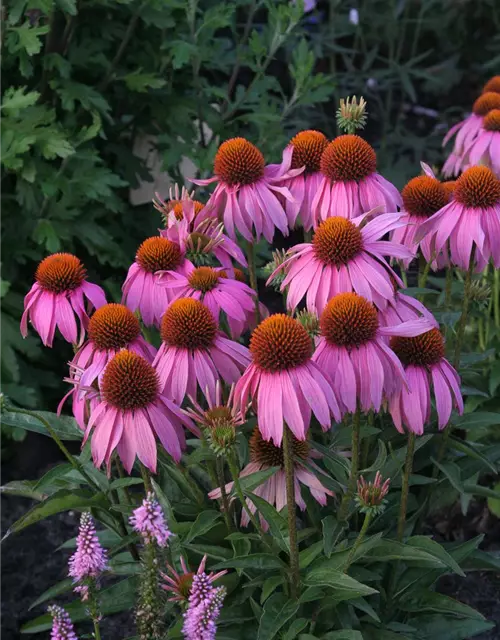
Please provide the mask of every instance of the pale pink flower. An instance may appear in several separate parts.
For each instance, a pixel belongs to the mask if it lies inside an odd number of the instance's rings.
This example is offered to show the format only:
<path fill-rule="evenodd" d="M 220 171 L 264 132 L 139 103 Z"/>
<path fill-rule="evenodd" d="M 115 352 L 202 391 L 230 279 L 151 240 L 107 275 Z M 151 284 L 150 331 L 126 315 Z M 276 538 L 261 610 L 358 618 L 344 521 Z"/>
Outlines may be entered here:
<path fill-rule="evenodd" d="M 147 239 L 141 244 L 137 252 L 135 261 L 128 270 L 128 274 L 123 286 L 123 296 L 122 301 L 132 312 L 139 310 L 143 323 L 148 326 L 153 325 L 159 326 L 163 314 L 169 302 L 169 291 L 158 283 L 160 276 L 158 272 L 173 270 L 180 272 L 184 271 L 188 263 L 178 244 L 160 236 L 155 236 Z"/>
<path fill-rule="evenodd" d="M 206 206 L 209 212 L 213 211 L 221 219 L 230 238 L 236 241 L 236 229 L 247 240 L 251 242 L 258 241 L 262 235 L 271 243 L 277 227 L 285 236 L 289 233 L 287 216 L 279 196 L 289 200 L 293 199 L 288 189 L 282 185 L 284 181 L 302 172 L 303 168 L 291 169 L 292 149 L 284 149 L 282 164 L 265 166 L 264 156 L 254 145 L 243 138 L 233 138 L 222 143 L 217 152 L 214 164 L 215 176 L 207 180 L 191 180 L 197 185 L 207 185 L 217 181 L 217 185 Z"/>
<path fill-rule="evenodd" d="M 136 456 L 151 472 L 156 473 L 157 459 L 155 434 L 167 452 L 178 462 L 185 444 L 183 426 L 200 434 L 192 423 L 171 400 L 161 394 L 158 376 L 152 365 L 139 355 L 131 351 L 122 350 L 108 363 L 101 381 L 102 400 L 92 411 L 84 436 L 84 444 L 93 429 L 91 447 L 94 464 L 97 468 L 105 461 L 109 471 L 112 454 L 116 449 L 128 473 L 131 472 Z"/>
<path fill-rule="evenodd" d="M 207 398 L 214 397 L 217 381 L 221 378 L 228 384 L 236 382 L 249 362 L 248 349 L 242 345 L 225 337 L 218 329 L 216 320 L 208 308 L 201 302 L 193 298 L 182 298 L 170 304 L 163 317 L 161 327 L 162 343 L 153 363 L 159 377 L 161 389 L 176 402 L 181 404 L 187 394 L 195 398 L 198 387 Z"/>
<path fill-rule="evenodd" d="M 448 424 L 453 404 L 461 415 L 464 408 L 460 388 L 460 377 L 445 357 L 444 341 L 439 329 L 434 328 L 418 336 L 412 337 L 394 337 L 391 341 L 391 347 L 404 365 L 409 387 L 402 387 L 389 399 L 389 409 L 395 425 L 399 432 L 403 433 L 405 427 L 410 431 L 418 435 L 423 435 L 425 425 L 429 423 L 431 414 L 431 389 L 433 393 L 438 417 L 438 426 L 440 430 Z"/>
<path fill-rule="evenodd" d="M 427 261 L 440 257 L 442 262 L 457 266 L 464 270 L 468 270 L 472 252 L 474 253 L 475 272 L 481 272 L 491 258 L 496 268 L 500 267 L 500 194 L 500 182 L 489 168 L 482 166 L 468 168 L 457 180 L 451 201 L 420 226 L 415 239 L 420 242 L 422 250 Z M 426 240 L 428 244 L 423 244 L 421 240 Z"/>
<path fill-rule="evenodd" d="M 156 541 L 159 547 L 165 547 L 169 539 L 172 535 L 165 520 L 163 511 L 154 494 L 150 491 L 142 502 L 141 506 L 135 509 L 129 520 L 132 526 L 142 537 L 146 543 L 150 544 Z"/>
<path fill-rule="evenodd" d="M 256 426 L 250 439 L 250 461 L 240 473 L 240 479 L 275 466 L 281 467 L 274 474 L 253 490 L 254 494 L 261 497 L 275 507 L 279 513 L 286 505 L 286 480 L 284 466 L 283 450 L 281 446 L 275 446 L 272 442 L 264 440 L 258 427 Z M 327 475 L 313 462 L 313 457 L 319 456 L 311 451 L 309 443 L 298 439 L 292 436 L 292 446 L 294 455 L 295 499 L 297 505 L 301 510 L 305 510 L 306 504 L 301 493 L 301 486 L 307 487 L 316 501 L 324 507 L 327 502 L 327 497 L 335 494 L 321 483 L 321 477 Z M 248 526 L 250 520 L 247 511 L 243 508 L 241 516 L 241 526 Z M 211 499 L 221 499 L 221 488 L 216 488 L 208 494 Z M 256 507 L 248 497 L 247 504 L 252 513 L 256 513 Z M 227 496 L 232 492 L 234 482 L 225 485 Z M 264 530 L 268 530 L 268 524 L 261 514 L 260 521 Z"/>
<path fill-rule="evenodd" d="M 321 222 L 332 216 L 339 216 L 349 219 L 357 218 L 360 214 L 375 210 L 388 213 L 395 213 L 401 205 L 401 197 L 395 186 L 376 172 L 377 161 L 374 149 L 364 140 L 357 135 L 347 134 L 338 137 L 329 143 L 322 154 L 320 168 L 323 177 L 312 203 L 312 215 L 315 227 Z"/>
<path fill-rule="evenodd" d="M 204 586 L 206 594 L 213 588 L 213 583 L 227 573 L 227 570 L 223 570 L 216 573 L 211 572 L 207 574 L 205 570 L 207 555 L 204 556 L 196 572 L 191 572 L 186 564 L 183 556 L 181 554 L 180 559 L 182 573 L 178 573 L 174 567 L 167 564 L 168 573 L 159 572 L 166 584 L 161 585 L 162 589 L 173 594 L 175 594 L 167 599 L 172 602 L 187 602 L 191 589 L 194 575 L 202 576 L 198 581 L 198 586 Z"/>
<path fill-rule="evenodd" d="M 51 633 L 51 640 L 78 640 L 69 614 L 61 607 L 57 605 L 48 606 L 48 611 L 53 619 Z"/>
<path fill-rule="evenodd" d="M 96 531 L 92 516 L 87 512 L 83 512 L 80 519 L 79 531 L 76 543 L 76 552 L 69 558 L 69 576 L 72 577 L 74 582 L 78 583 L 89 578 L 97 580 L 103 571 L 108 570 L 107 553 L 100 543 Z"/>
<path fill-rule="evenodd" d="M 260 323 L 251 335 L 250 350 L 252 361 L 236 385 L 234 399 L 236 407 L 245 410 L 249 395 L 256 409 L 258 425 L 264 440 L 272 440 L 276 446 L 281 446 L 283 434 L 284 421 L 298 440 L 305 440 L 311 417 L 311 410 L 325 431 L 330 428 L 332 414 L 337 422 L 341 419 L 338 403 L 329 383 L 318 366 L 311 360 L 312 350 L 312 342 L 306 330 L 297 320 L 283 314 L 275 314 Z"/>
<path fill-rule="evenodd" d="M 325 308 L 320 319 L 321 334 L 313 359 L 317 365 L 329 378 L 344 411 L 355 412 L 358 406 L 365 412 L 370 410 L 379 411 L 384 399 L 389 398 L 406 384 L 406 378 L 402 364 L 386 343 L 385 336 L 416 336 L 433 327 L 431 323 L 424 318 L 410 321 L 391 327 L 381 327 L 376 309 L 369 301 L 355 293 L 343 293 L 332 298 Z"/>
<path fill-rule="evenodd" d="M 59 329 L 64 339 L 73 344 L 83 341 L 84 334 L 88 323 L 88 312 L 85 308 L 85 297 L 89 301 L 91 306 L 97 309 L 106 303 L 105 295 L 101 287 L 86 281 L 86 270 L 78 258 L 70 253 L 57 253 L 47 257 L 38 265 L 35 275 L 36 281 L 24 299 L 24 310 L 20 325 L 21 333 L 25 338 L 28 333 L 28 318 L 39 334 L 45 346 L 52 346 L 56 327 Z M 78 330 L 75 314 L 80 322 L 80 337 L 78 337 Z"/>
<path fill-rule="evenodd" d="M 305 296 L 308 311 L 319 314 L 323 310 L 329 299 L 338 293 L 354 291 L 365 297 L 379 308 L 383 310 L 394 296 L 394 282 L 403 287 L 402 281 L 385 260 L 386 256 L 398 259 L 410 259 L 414 254 L 410 249 L 394 242 L 380 240 L 385 234 L 405 224 L 400 214 L 382 214 L 365 224 L 368 214 L 352 220 L 337 216 L 329 218 L 317 228 L 311 243 L 305 243 L 294 246 L 287 253 L 291 256 L 281 264 L 269 278 L 268 283 L 281 271 L 285 270 L 286 276 L 281 285 L 281 291 L 287 290 L 287 309 L 294 310 Z"/>

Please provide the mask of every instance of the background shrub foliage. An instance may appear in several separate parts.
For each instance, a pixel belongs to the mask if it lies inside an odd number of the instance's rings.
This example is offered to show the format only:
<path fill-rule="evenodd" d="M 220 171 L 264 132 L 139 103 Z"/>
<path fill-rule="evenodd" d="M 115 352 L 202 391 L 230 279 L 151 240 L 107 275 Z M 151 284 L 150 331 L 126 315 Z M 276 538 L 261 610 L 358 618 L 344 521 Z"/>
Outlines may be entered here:
<path fill-rule="evenodd" d="M 336 134 L 334 114 L 338 98 L 355 92 L 367 98 L 370 116 L 366 136 L 377 145 L 380 170 L 399 186 L 419 171 L 419 160 L 440 164 L 442 132 L 469 107 L 479 86 L 500 67 L 500 7 L 497 2 L 366 0 L 358 4 L 359 24 L 349 20 L 349 4 L 335 0 L 319 3 L 315 11 L 304 16 L 301 2 L 145 0 L 141 1 L 11 0 L 4 5 L 3 27 L 2 182 L 3 189 L 2 362 L 3 390 L 13 404 L 54 409 L 72 350 L 59 339 L 53 350 L 43 350 L 35 334 L 23 341 L 18 332 L 23 296 L 31 285 L 35 266 L 46 254 L 61 250 L 75 252 L 88 267 L 91 280 L 105 285 L 111 299 L 119 300 L 124 274 L 142 240 L 155 232 L 159 222 L 150 205 L 131 206 L 128 193 L 142 181 L 153 181 L 145 161 L 133 154 L 134 142 L 143 135 L 154 136 L 165 171 L 181 182 L 180 160 L 189 157 L 204 175 L 208 174 L 219 140 L 242 134 L 260 147 L 269 161 L 277 161 L 281 150 L 297 129 L 318 128 L 331 137 Z M 304 587 L 300 602 L 290 602 L 278 588 L 286 571 L 287 540 L 285 519 L 268 505 L 265 516 L 271 525 L 273 556 L 253 533 L 234 533 L 224 539 L 223 518 L 206 496 L 206 450 L 194 449 L 178 469 L 164 456 L 154 487 L 174 534 L 173 554 L 178 544 L 194 563 L 206 552 L 212 565 L 232 569 L 224 581 L 229 593 L 221 620 L 221 638 L 368 640 L 468 638 L 492 626 L 468 606 L 428 590 L 441 575 L 450 571 L 463 575 L 463 569 L 499 569 L 498 558 L 478 550 L 481 539 L 442 546 L 418 533 L 424 513 L 459 499 L 464 514 L 473 496 L 487 497 L 497 510 L 499 494 L 493 487 L 500 454 L 498 441 L 500 366 L 495 356 L 499 341 L 499 311 L 484 292 L 491 285 L 491 274 L 478 284 L 460 370 L 466 396 L 466 415 L 453 421 L 467 436 L 452 438 L 453 456 L 430 467 L 436 436 L 433 431 L 418 439 L 407 521 L 417 532 L 404 543 L 393 540 L 405 443 L 382 417 L 363 425 L 365 474 L 377 470 L 393 481 L 386 512 L 375 519 L 369 534 L 351 558 L 357 523 L 350 532 L 311 500 L 299 534 Z M 115 502 L 128 481 L 111 481 L 91 466 L 88 446 L 77 460 L 94 481 L 89 487 L 79 473 L 62 464 L 38 482 L 16 482 L 4 491 L 41 501 L 11 528 L 12 533 L 62 510 L 89 508 L 107 528 L 101 539 L 111 551 L 113 584 L 102 592 L 103 614 L 133 606 L 138 567 L 126 551 L 120 521 L 125 507 Z M 335 491 L 345 484 L 350 463 L 335 452 L 350 445 L 350 427 L 346 424 L 318 445 Z M 442 311 L 443 280 L 431 277 L 426 299 L 453 340 L 463 284 L 455 281 L 455 309 Z M 77 441 L 82 437 L 71 419 L 39 414 L 48 419 L 61 438 Z M 34 418 L 10 416 L 4 423 L 13 435 L 22 427 L 44 433 L 43 425 Z M 38 604 L 71 589 L 67 580 L 39 598 Z M 30 632 L 48 629 L 48 618 L 42 616 L 25 627 Z M 246 460 L 248 423 L 238 442 L 240 459 Z M 86 615 L 77 601 L 68 608 L 75 622 Z M 180 623 L 171 627 L 168 638 L 180 637 Z"/>

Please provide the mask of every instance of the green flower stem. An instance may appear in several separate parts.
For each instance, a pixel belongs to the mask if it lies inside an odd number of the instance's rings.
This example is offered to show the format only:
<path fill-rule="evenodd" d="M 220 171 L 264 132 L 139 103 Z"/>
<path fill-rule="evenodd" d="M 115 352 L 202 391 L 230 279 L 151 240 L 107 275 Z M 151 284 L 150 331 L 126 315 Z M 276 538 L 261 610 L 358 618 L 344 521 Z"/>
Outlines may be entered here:
<path fill-rule="evenodd" d="M 407 449 L 405 463 L 404 472 L 402 482 L 400 510 L 397 529 L 397 540 L 402 541 L 404 533 L 406 521 L 407 506 L 409 491 L 409 481 L 413 465 L 413 460 L 415 449 L 416 436 L 413 432 L 409 432 L 408 437 Z"/>
<path fill-rule="evenodd" d="M 97 619 L 95 619 L 93 620 L 94 630 L 94 636 L 95 640 L 101 640 L 101 637 L 99 623 Z"/>
<path fill-rule="evenodd" d="M 216 466 L 218 481 L 218 486 L 220 487 L 224 519 L 229 533 L 233 532 L 233 525 L 231 520 L 230 511 L 230 505 L 228 497 L 226 491 L 225 487 L 224 468 L 224 463 L 222 457 L 218 456 L 216 462 Z"/>
<path fill-rule="evenodd" d="M 360 439 L 360 411 L 359 409 L 353 414 L 352 427 L 351 463 L 351 470 L 347 490 L 343 498 L 338 514 L 338 520 L 341 522 L 346 520 L 350 503 L 353 497 L 355 492 L 359 467 Z"/>
<path fill-rule="evenodd" d="M 372 512 L 368 511 L 365 515 L 362 527 L 349 554 L 344 570 L 346 574 L 348 570 L 354 559 L 357 550 L 363 541 L 368 529 L 371 522 L 372 516 Z"/>
<path fill-rule="evenodd" d="M 126 476 L 122 464 L 117 455 L 114 461 L 120 479 L 124 479 Z M 125 500 L 129 506 L 133 504 L 127 487 L 125 486 L 121 488 L 123 492 Z"/>
<path fill-rule="evenodd" d="M 255 248 L 253 242 L 247 242 L 247 256 L 249 275 L 250 281 L 250 285 L 254 290 L 256 295 L 255 298 L 255 316 L 257 324 L 259 324 L 261 320 L 259 304 L 259 299 L 258 284 L 256 267 L 255 256 Z"/>
<path fill-rule="evenodd" d="M 37 413 L 22 409 L 9 406 L 5 410 L 12 413 L 16 413 L 30 416 L 36 419 L 44 425 L 46 429 L 61 451 L 73 467 L 83 476 L 90 486 L 91 486 L 100 493 L 101 491 L 99 486 L 85 470 L 79 460 L 70 453 L 52 427 L 49 422 L 39 415 Z"/>
<path fill-rule="evenodd" d="M 151 492 L 152 492 L 152 486 L 150 473 L 148 469 L 141 463 L 140 464 L 140 469 L 142 478 L 144 483 L 145 491 L 146 495 Z"/>
<path fill-rule="evenodd" d="M 430 269 L 430 262 L 426 262 L 425 258 L 421 253 L 420 258 L 419 267 L 419 271 L 418 286 L 421 288 L 425 288 L 427 282 L 428 276 Z"/>
<path fill-rule="evenodd" d="M 451 306 L 453 278 L 454 270 L 452 266 L 449 266 L 446 271 L 445 292 L 445 310 L 449 310 Z"/>
<path fill-rule="evenodd" d="M 500 329 L 500 269 L 494 269 L 493 290 L 493 298 L 494 312 L 495 326 Z"/>
<path fill-rule="evenodd" d="M 289 561 L 290 559 L 290 595 L 295 600 L 298 596 L 300 585 L 300 578 L 299 555 L 297 538 L 296 517 L 295 484 L 295 470 L 293 448 L 292 434 L 288 426 L 284 425 L 283 430 L 283 453 L 285 470 L 287 503 L 290 550 Z"/>

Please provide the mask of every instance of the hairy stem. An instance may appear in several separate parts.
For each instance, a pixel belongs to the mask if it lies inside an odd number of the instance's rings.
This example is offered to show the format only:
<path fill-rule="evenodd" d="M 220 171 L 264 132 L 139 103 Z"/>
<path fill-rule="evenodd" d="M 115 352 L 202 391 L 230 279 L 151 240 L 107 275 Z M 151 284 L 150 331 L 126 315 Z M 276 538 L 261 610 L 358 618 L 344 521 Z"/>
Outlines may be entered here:
<path fill-rule="evenodd" d="M 416 436 L 412 431 L 408 435 L 408 440 L 404 471 L 402 482 L 400 510 L 399 514 L 397 532 L 397 539 L 402 542 L 406 523 L 407 506 L 409 491 L 409 481 L 413 466 L 413 460 L 415 449 Z"/>
<path fill-rule="evenodd" d="M 286 488 L 290 550 L 289 561 L 290 559 L 290 588 L 291 596 L 294 600 L 298 597 L 300 582 L 299 555 L 297 538 L 296 517 L 295 486 L 295 471 L 292 434 L 288 426 L 284 425 L 283 438 L 283 452 L 286 481 Z"/>

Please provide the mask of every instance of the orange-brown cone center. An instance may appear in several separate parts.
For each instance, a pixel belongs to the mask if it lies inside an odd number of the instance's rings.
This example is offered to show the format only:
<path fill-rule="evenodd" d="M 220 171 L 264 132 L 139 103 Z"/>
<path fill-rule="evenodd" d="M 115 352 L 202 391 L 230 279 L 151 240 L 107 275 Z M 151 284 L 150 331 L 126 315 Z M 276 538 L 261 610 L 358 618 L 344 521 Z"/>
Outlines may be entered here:
<path fill-rule="evenodd" d="M 313 237 L 312 243 L 316 257 L 326 264 L 339 265 L 348 263 L 352 259 L 362 250 L 363 246 L 362 235 L 360 229 L 351 221 L 341 217 L 335 216 L 323 221 L 316 231 Z"/>
<path fill-rule="evenodd" d="M 421 217 L 429 217 L 447 204 L 449 200 L 449 195 L 441 182 L 436 179 L 426 175 L 422 175 L 414 178 L 408 182 L 402 191 L 402 196 L 404 208 L 410 214 Z"/>
<path fill-rule="evenodd" d="M 327 145 L 322 155 L 320 168 L 322 173 L 333 181 L 360 181 L 367 177 L 376 171 L 377 163 L 376 155 L 374 149 L 363 139 L 357 135 L 347 134 L 338 137 Z"/>
<path fill-rule="evenodd" d="M 103 396 L 106 402 L 115 407 L 122 410 L 131 410 L 145 407 L 156 399 L 159 389 L 159 381 L 155 370 L 146 360 L 134 352 L 124 350 L 119 352 L 108 364 L 103 375 L 101 387 Z"/>
<path fill-rule="evenodd" d="M 257 147 L 242 137 L 230 139 L 221 144 L 217 152 L 214 163 L 214 169 L 215 173 L 221 180 L 229 185 L 233 185 L 237 184 L 246 185 L 254 183 L 263 177 L 265 164 L 264 157 Z"/>
<path fill-rule="evenodd" d="M 500 93 L 500 75 L 498 75 L 493 77 L 485 84 L 483 89 L 483 93 L 489 92 Z"/>
<path fill-rule="evenodd" d="M 478 97 L 474 103 L 473 108 L 473 113 L 480 116 L 484 116 L 494 109 L 500 109 L 500 94 L 493 92 L 487 92 Z"/>
<path fill-rule="evenodd" d="M 491 170 L 485 166 L 476 166 L 468 169 L 457 179 L 454 194 L 455 200 L 470 208 L 487 208 L 492 207 L 499 203 L 500 199 L 500 182 Z"/>
<path fill-rule="evenodd" d="M 163 315 L 161 327 L 161 338 L 166 344 L 174 347 L 192 349 L 201 349 L 208 348 L 213 345 L 217 330 L 216 322 L 207 307 L 197 300 L 190 298 L 182 298 L 172 303 Z"/>
<path fill-rule="evenodd" d="M 255 427 L 251 436 L 249 445 L 250 447 L 250 460 L 257 463 L 268 466 L 279 466 L 284 467 L 284 459 L 282 447 L 277 447 L 270 441 L 265 441 L 262 436 L 258 427 Z M 294 457 L 305 460 L 309 457 L 310 447 L 308 441 L 299 441 L 292 433 L 292 448 Z"/>
<path fill-rule="evenodd" d="M 416 337 L 409 338 L 405 337 L 395 337 L 391 338 L 390 346 L 404 365 L 417 365 L 424 366 L 438 363 L 445 356 L 444 341 L 439 329 L 431 329 L 431 330 Z"/>
<path fill-rule="evenodd" d="M 179 246 L 166 238 L 155 236 L 147 239 L 141 244 L 137 252 L 136 259 L 139 265 L 146 271 L 153 273 L 162 270 L 174 270 L 181 263 L 182 255 Z"/>
<path fill-rule="evenodd" d="M 320 318 L 320 327 L 322 336 L 331 344 L 338 346 L 354 347 L 370 341 L 375 338 L 379 324 L 376 309 L 369 301 L 355 293 L 343 293 L 337 295 L 329 301 Z"/>
<path fill-rule="evenodd" d="M 452 200 L 451 199 L 454 193 L 456 186 L 456 180 L 449 180 L 451 181 L 446 181 L 442 182 L 442 186 L 446 191 L 448 196 L 448 200 Z"/>
<path fill-rule="evenodd" d="M 221 274 L 211 267 L 202 266 L 197 268 L 190 274 L 188 279 L 190 286 L 194 289 L 205 293 L 215 288 L 219 281 Z"/>
<path fill-rule="evenodd" d="M 185 201 L 179 200 L 177 201 L 171 201 L 169 204 L 170 209 L 174 214 L 177 220 L 181 221 L 184 217 L 184 206 L 188 206 L 190 201 L 183 200 Z M 195 217 L 199 214 L 204 207 L 204 203 L 194 200 L 194 213 Z M 188 204 L 184 205 L 186 201 Z"/>
<path fill-rule="evenodd" d="M 494 109 L 488 113 L 484 118 L 483 124 L 483 128 L 488 131 L 496 132 L 500 131 L 500 109 Z"/>
<path fill-rule="evenodd" d="M 328 140 L 324 134 L 318 131 L 312 130 L 307 130 L 298 133 L 290 142 L 293 146 L 292 164 L 292 168 L 296 169 L 305 166 L 305 173 L 312 173 L 320 170 L 321 159 L 323 152 L 328 144 Z"/>
<path fill-rule="evenodd" d="M 253 332 L 250 341 L 250 350 L 255 364 L 262 369 L 274 372 L 300 366 L 306 362 L 312 355 L 312 343 L 306 331 L 298 321 L 284 314 L 275 314 L 261 322 Z"/>
<path fill-rule="evenodd" d="M 118 349 L 124 348 L 140 336 L 140 325 L 138 320 L 134 314 L 125 306 L 121 304 L 110 303 L 103 306 L 95 311 L 89 322 L 88 333 L 88 337 L 96 346 L 99 350 Z"/>
<path fill-rule="evenodd" d="M 86 276 L 86 270 L 79 259 L 74 255 L 67 253 L 56 253 L 45 258 L 38 266 L 35 274 L 35 278 L 42 288 L 56 294 L 74 290 L 82 284 Z"/>

